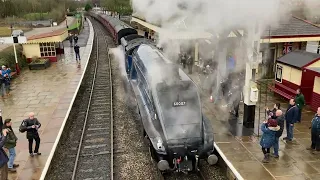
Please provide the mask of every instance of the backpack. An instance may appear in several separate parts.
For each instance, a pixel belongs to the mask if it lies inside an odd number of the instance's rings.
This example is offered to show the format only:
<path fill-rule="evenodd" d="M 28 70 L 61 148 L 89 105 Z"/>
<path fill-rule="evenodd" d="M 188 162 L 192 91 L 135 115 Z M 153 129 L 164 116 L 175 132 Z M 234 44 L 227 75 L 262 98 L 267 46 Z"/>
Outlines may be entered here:
<path fill-rule="evenodd" d="M 25 120 L 23 120 L 19 128 L 19 130 L 22 134 L 23 133 L 27 130 L 27 128 Z"/>

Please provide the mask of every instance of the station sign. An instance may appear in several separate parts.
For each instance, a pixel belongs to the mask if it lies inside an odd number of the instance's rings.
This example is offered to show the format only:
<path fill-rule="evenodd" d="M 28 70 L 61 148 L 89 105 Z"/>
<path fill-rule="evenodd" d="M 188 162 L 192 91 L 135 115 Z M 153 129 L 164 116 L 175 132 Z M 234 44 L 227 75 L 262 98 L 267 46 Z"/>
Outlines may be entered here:
<path fill-rule="evenodd" d="M 0 44 L 13 44 L 14 42 L 14 37 L 0 37 Z M 18 43 L 20 44 L 27 43 L 27 38 L 24 36 L 18 36 L 17 39 L 18 39 Z"/>

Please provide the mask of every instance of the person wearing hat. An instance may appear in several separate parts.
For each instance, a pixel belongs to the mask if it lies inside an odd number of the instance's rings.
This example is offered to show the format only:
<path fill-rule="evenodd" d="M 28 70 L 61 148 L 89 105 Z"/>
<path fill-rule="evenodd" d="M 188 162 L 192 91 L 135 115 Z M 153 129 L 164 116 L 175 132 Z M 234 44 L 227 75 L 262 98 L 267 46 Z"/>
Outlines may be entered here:
<path fill-rule="evenodd" d="M 8 178 L 8 168 L 7 164 L 8 160 L 9 160 L 7 155 L 5 151 L 4 152 L 3 147 L 7 139 L 8 131 L 7 129 L 3 129 L 2 132 L 2 134 L 0 138 L 0 179 L 3 180 L 7 180 Z"/>
<path fill-rule="evenodd" d="M 8 149 L 9 153 L 8 170 L 11 172 L 16 172 L 16 169 L 14 169 L 20 165 L 18 164 L 14 164 L 14 160 L 16 156 L 16 152 L 15 149 L 18 138 L 16 136 L 12 128 L 12 124 L 11 119 L 5 119 L 3 129 L 7 129 L 8 133 L 7 134 L 7 139 L 4 145 L 4 147 Z"/>
<path fill-rule="evenodd" d="M 269 162 L 270 154 L 270 149 L 274 144 L 275 142 L 276 132 L 280 130 L 280 128 L 277 124 L 277 121 L 273 119 L 269 119 L 268 121 L 264 121 L 261 126 L 261 130 L 263 133 L 262 138 L 261 136 L 260 144 L 262 148 L 262 151 L 264 155 L 264 159 L 262 161 L 263 163 L 267 163 Z"/>

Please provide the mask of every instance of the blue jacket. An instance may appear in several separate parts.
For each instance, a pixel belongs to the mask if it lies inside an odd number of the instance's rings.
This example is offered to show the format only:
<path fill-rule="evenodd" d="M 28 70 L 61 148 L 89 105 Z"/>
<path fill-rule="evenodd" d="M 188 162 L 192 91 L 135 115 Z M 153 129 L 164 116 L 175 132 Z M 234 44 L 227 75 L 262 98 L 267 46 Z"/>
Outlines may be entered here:
<path fill-rule="evenodd" d="M 297 106 L 295 104 L 294 106 L 290 105 L 287 110 L 285 115 L 285 119 L 287 123 L 293 124 L 297 122 L 298 122 L 299 118 L 299 110 Z"/>
<path fill-rule="evenodd" d="M 272 146 L 274 143 L 275 142 L 275 138 L 276 132 L 280 130 L 280 127 L 279 126 L 275 127 L 267 127 L 267 124 L 262 123 L 264 124 L 261 125 L 261 129 L 263 133 L 263 134 L 260 141 L 260 145 L 264 148 L 268 148 L 272 147 Z"/>
<path fill-rule="evenodd" d="M 7 155 L 3 149 L 3 147 L 6 141 L 6 136 L 1 136 L 0 139 L 0 167 L 3 167 L 3 165 L 7 165 L 8 160 L 8 156 Z"/>
<path fill-rule="evenodd" d="M 312 123 L 311 128 L 313 132 L 320 132 L 320 116 L 316 114 L 312 121 Z"/>
<path fill-rule="evenodd" d="M 11 70 L 10 69 L 4 70 L 2 68 L 1 72 L 3 77 L 5 77 L 6 73 L 10 79 L 10 77 Z"/>

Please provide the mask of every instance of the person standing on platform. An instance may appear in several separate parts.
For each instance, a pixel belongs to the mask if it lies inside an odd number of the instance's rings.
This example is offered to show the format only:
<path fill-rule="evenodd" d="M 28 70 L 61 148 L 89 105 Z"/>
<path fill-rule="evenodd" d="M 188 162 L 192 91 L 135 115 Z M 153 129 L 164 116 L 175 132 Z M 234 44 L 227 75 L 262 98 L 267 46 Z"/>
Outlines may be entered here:
<path fill-rule="evenodd" d="M 75 44 L 74 49 L 76 56 L 76 60 L 78 63 L 81 59 L 80 58 L 80 49 L 79 51 L 80 47 L 77 45 L 79 44 Z M 79 60 L 79 61 L 78 62 L 78 60 Z"/>
<path fill-rule="evenodd" d="M 193 59 L 191 55 L 190 54 L 187 56 L 187 60 L 188 72 L 190 74 L 192 74 L 193 63 Z"/>
<path fill-rule="evenodd" d="M 279 158 L 279 139 L 282 135 L 284 128 L 284 118 L 282 110 L 278 109 L 275 113 L 277 124 L 280 128 L 276 133 L 275 136 L 275 141 L 273 146 L 274 150 L 274 156 L 275 158 Z"/>
<path fill-rule="evenodd" d="M 2 68 L 1 73 L 3 78 L 2 79 L 3 83 L 5 88 L 4 88 L 6 92 L 6 95 L 10 95 L 10 86 L 11 76 L 10 78 L 11 69 L 4 65 L 2 65 Z"/>
<path fill-rule="evenodd" d="M 276 113 L 276 111 L 280 109 L 280 103 L 276 103 L 275 105 L 274 103 L 274 107 L 271 111 L 268 107 L 266 107 L 266 111 L 268 118 L 275 119 L 277 118 Z"/>
<path fill-rule="evenodd" d="M 273 119 L 269 119 L 271 120 L 265 121 L 263 122 L 261 126 L 261 130 L 263 133 L 262 138 L 261 136 L 260 144 L 262 148 L 262 151 L 264 155 L 264 159 L 262 161 L 263 163 L 267 163 L 269 162 L 270 154 L 270 148 L 274 145 L 276 132 L 280 130 L 280 128 L 277 124 L 277 121 Z"/>
<path fill-rule="evenodd" d="M 77 44 L 78 42 L 78 37 L 76 33 L 74 36 L 74 43 Z"/>
<path fill-rule="evenodd" d="M 181 62 L 183 66 L 183 68 L 186 68 L 186 55 L 183 51 L 181 54 Z"/>
<path fill-rule="evenodd" d="M 317 112 L 315 116 L 312 121 L 311 128 L 311 140 L 312 142 L 311 147 L 307 148 L 307 150 L 312 150 L 313 152 L 313 154 L 319 154 L 320 152 L 320 107 L 318 107 Z"/>
<path fill-rule="evenodd" d="M 18 164 L 14 164 L 14 160 L 16 156 L 16 152 L 15 149 L 17 141 L 18 140 L 12 128 L 12 124 L 11 119 L 6 119 L 4 123 L 4 125 L 3 129 L 7 129 L 8 133 L 7 134 L 7 139 L 5 143 L 4 147 L 8 149 L 9 153 L 9 157 L 8 168 L 10 172 L 16 172 L 16 169 L 14 169 L 20 165 Z"/>
<path fill-rule="evenodd" d="M 69 37 L 70 46 L 72 47 L 73 40 L 73 36 L 70 32 Z"/>
<path fill-rule="evenodd" d="M 285 115 L 286 125 L 287 137 L 284 137 L 283 140 L 291 141 L 293 140 L 293 136 L 294 124 L 298 121 L 299 113 L 299 109 L 295 104 L 295 103 L 294 99 L 290 99 L 289 104 L 289 106 L 287 110 Z"/>
<path fill-rule="evenodd" d="M 39 135 L 38 130 L 41 126 L 41 125 L 37 118 L 34 118 L 34 113 L 32 112 L 30 113 L 29 114 L 29 118 L 24 120 L 23 121 L 19 129 L 20 132 L 24 132 L 27 131 L 27 132 L 26 136 L 29 142 L 29 152 L 31 157 L 35 156 L 34 155 L 34 154 L 39 155 L 41 155 L 41 153 L 39 153 L 40 139 Z M 36 144 L 34 152 L 33 151 L 33 140 L 35 140 Z"/>
<path fill-rule="evenodd" d="M 305 105 L 305 99 L 303 94 L 302 94 L 300 89 L 297 89 L 296 92 L 297 93 L 295 97 L 295 102 L 297 106 L 299 109 L 298 121 L 300 124 L 302 115 L 302 110 Z"/>
<path fill-rule="evenodd" d="M 8 168 L 7 164 L 9 160 L 7 155 L 5 151 L 4 152 L 3 147 L 6 141 L 7 137 L 8 130 L 7 129 L 3 129 L 2 132 L 2 134 L 0 138 L 0 149 L 1 147 L 0 152 L 0 180 L 7 180 L 8 178 Z"/>

